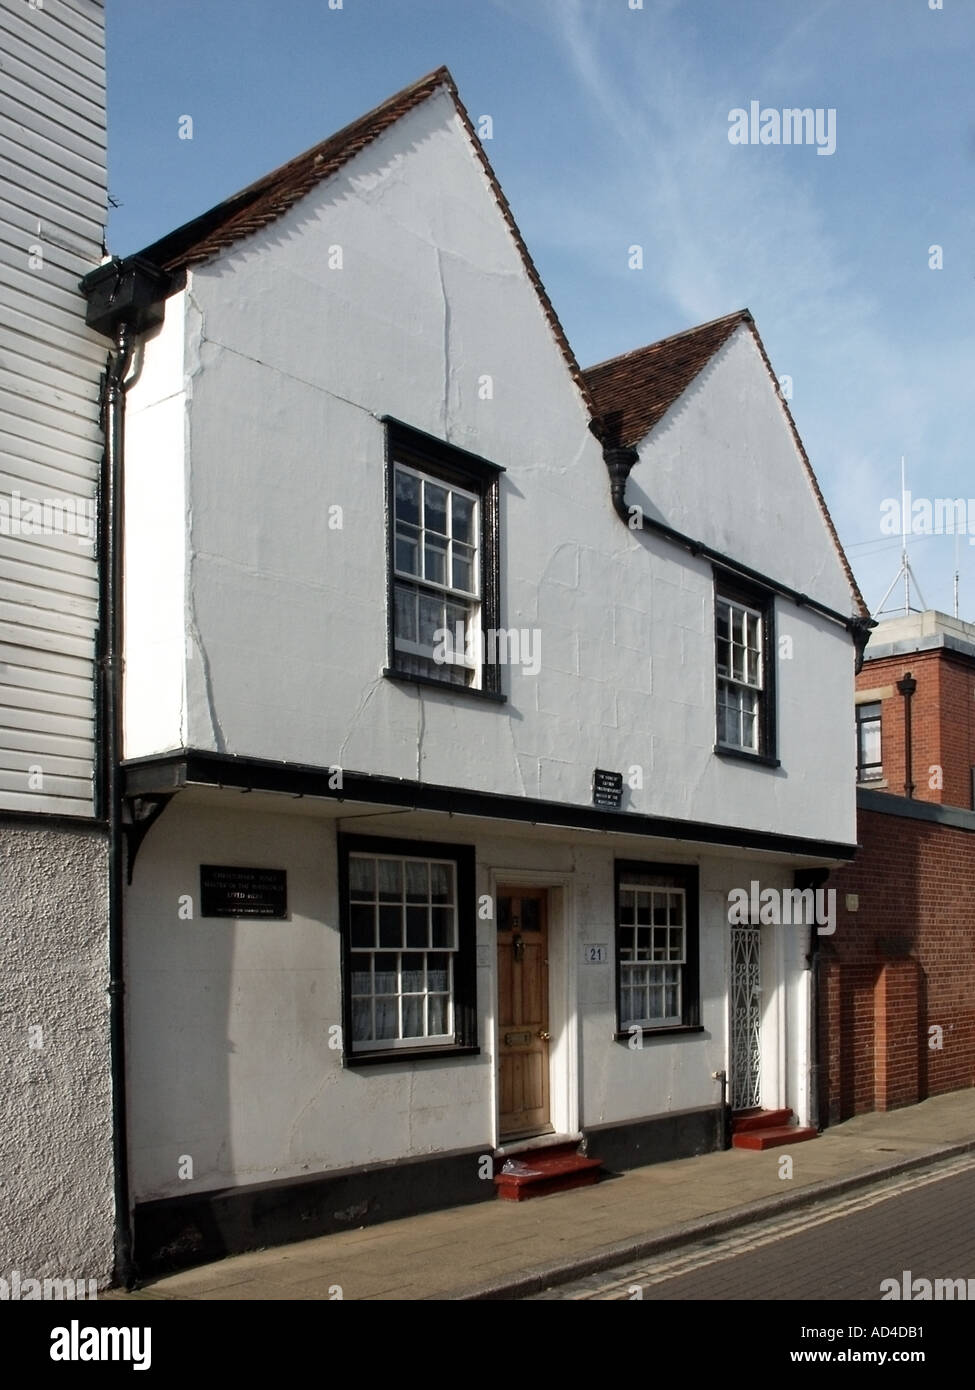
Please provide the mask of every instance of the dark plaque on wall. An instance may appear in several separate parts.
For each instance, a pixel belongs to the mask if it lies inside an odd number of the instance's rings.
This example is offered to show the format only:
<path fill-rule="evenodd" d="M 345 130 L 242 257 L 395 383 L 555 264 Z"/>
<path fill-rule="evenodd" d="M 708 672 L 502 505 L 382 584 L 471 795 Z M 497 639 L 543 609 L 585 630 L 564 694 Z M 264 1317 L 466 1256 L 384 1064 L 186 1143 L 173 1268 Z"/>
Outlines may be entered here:
<path fill-rule="evenodd" d="M 285 870 L 228 866 L 200 865 L 201 900 L 201 916 L 212 917 L 285 919 L 287 915 L 287 876 Z"/>
<path fill-rule="evenodd" d="M 603 770 L 596 768 L 593 774 L 593 805 L 598 806 L 619 809 L 622 801 L 623 777 L 622 773 Z"/>

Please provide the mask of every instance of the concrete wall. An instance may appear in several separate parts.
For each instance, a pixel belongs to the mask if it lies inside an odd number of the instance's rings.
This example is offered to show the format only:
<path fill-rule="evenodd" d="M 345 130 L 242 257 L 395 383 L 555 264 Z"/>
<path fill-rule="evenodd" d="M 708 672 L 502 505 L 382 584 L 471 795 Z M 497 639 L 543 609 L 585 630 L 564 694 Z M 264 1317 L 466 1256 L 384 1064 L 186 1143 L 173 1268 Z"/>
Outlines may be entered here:
<path fill-rule="evenodd" d="M 0 1275 L 17 1268 L 23 1277 L 94 1278 L 107 1283 L 112 1272 L 113 1184 L 108 1002 L 106 838 L 98 830 L 0 822 L 0 1059 L 3 1077 L 0 1106 Z"/>

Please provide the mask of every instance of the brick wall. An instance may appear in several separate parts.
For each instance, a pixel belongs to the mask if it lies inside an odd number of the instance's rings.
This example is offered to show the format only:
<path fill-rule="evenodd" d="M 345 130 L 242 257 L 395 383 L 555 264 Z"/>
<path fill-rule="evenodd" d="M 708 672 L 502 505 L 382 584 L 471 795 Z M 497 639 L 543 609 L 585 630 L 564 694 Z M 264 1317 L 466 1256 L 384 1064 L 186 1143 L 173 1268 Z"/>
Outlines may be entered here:
<path fill-rule="evenodd" d="M 830 875 L 829 886 L 837 889 L 837 927 L 834 935 L 820 938 L 821 963 L 819 1009 L 822 1120 L 833 1123 L 863 1111 L 892 1109 L 934 1095 L 975 1085 L 975 832 L 861 809 L 858 814 L 858 838 L 862 848 L 853 864 Z M 859 896 L 859 910 L 853 914 L 845 909 L 846 894 Z M 932 1047 L 929 1031 L 934 1024 L 941 1028 L 941 1047 Z"/>
<path fill-rule="evenodd" d="M 896 795 L 905 796 L 905 699 L 896 690 L 896 683 L 910 671 L 918 685 L 912 700 L 912 762 L 915 799 L 972 809 L 971 769 L 975 764 L 975 669 L 969 660 L 942 648 L 866 661 L 855 683 L 858 691 L 894 686 L 894 693 L 881 701 L 883 774 L 887 790 Z M 941 775 L 931 771 L 940 767 Z"/>

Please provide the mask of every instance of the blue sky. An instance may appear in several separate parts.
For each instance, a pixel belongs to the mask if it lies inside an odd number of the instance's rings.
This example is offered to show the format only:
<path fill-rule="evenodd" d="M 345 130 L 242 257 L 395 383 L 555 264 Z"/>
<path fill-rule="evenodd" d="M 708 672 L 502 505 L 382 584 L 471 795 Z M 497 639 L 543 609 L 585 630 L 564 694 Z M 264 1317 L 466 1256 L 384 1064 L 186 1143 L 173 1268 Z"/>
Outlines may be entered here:
<path fill-rule="evenodd" d="M 792 377 L 791 408 L 869 606 L 875 609 L 899 565 L 900 540 L 881 534 L 881 502 L 899 494 L 902 455 L 914 498 L 971 498 L 969 535 L 918 534 L 909 547 L 926 605 L 952 612 L 952 573 L 959 553 L 962 618 L 975 619 L 975 274 L 975 3 L 965 0 L 846 0 L 642 0 L 507 0 L 342 0 L 341 10 L 314 0 L 107 0 L 110 193 L 109 250 L 133 252 L 324 137 L 441 63 L 450 66 L 471 117 L 492 116 L 494 137 L 484 144 L 577 356 L 584 366 L 744 306 L 751 309 L 777 373 Z M 729 113 L 756 100 L 763 107 L 835 110 L 836 152 L 820 156 L 815 145 L 730 144 Z M 628 268 L 628 247 L 643 247 L 643 270 Z M 929 246 L 942 247 L 943 269 L 929 269 Z M 193 140 L 177 138 L 183 115 L 193 118 Z"/>

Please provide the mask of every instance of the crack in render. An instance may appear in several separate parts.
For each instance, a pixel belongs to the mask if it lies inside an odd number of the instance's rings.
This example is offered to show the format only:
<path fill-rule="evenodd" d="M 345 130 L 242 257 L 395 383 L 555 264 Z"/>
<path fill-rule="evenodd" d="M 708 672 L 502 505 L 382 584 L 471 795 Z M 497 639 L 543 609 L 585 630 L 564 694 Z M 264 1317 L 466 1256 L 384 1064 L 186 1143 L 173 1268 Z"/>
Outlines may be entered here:
<path fill-rule="evenodd" d="M 447 428 L 450 375 L 449 361 L 450 357 L 450 329 L 451 325 L 450 308 L 444 281 L 442 253 L 440 249 L 436 247 L 436 260 L 438 280 L 443 308 L 443 388 L 440 414 L 442 438 L 448 439 Z"/>

